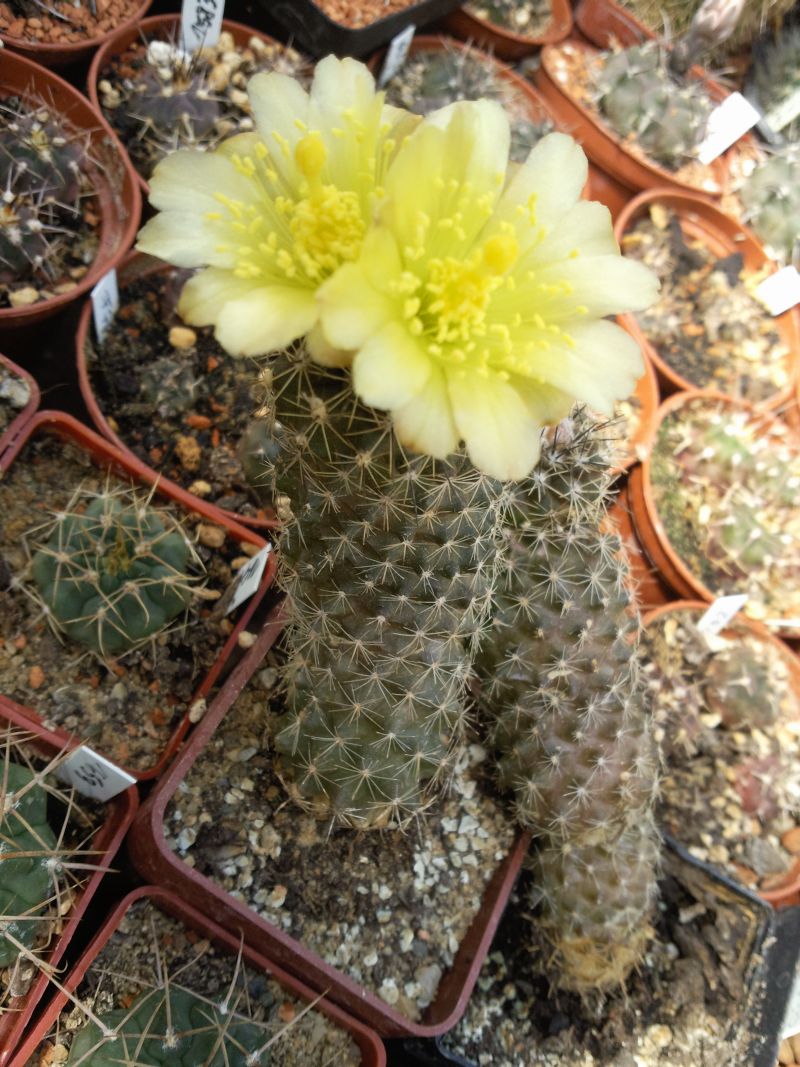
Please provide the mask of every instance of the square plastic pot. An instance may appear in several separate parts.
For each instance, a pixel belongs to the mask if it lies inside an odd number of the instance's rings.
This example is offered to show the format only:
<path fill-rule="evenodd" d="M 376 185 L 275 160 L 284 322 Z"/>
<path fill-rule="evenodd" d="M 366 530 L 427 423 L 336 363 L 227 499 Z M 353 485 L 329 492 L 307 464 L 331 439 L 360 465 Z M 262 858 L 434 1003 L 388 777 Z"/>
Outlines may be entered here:
<path fill-rule="evenodd" d="M 105 803 L 105 820 L 97 829 L 89 846 L 93 853 L 90 861 L 98 868 L 92 871 L 69 911 L 62 931 L 49 948 L 44 957 L 49 966 L 58 967 L 86 911 L 115 855 L 118 850 L 138 808 L 138 792 L 134 785 Z M 6 1067 L 15 1047 L 29 1032 L 31 1020 L 51 987 L 47 975 L 40 971 L 24 996 L 12 999 L 3 1006 L 0 1016 L 0 1067 Z M 75 745 L 69 735 L 60 731 L 48 731 L 12 709 L 2 706 L 0 710 L 0 726 L 11 724 L 18 729 L 32 735 L 31 745 L 49 759 Z"/>
<path fill-rule="evenodd" d="M 323 959 L 182 861 L 168 846 L 164 829 L 164 815 L 168 804 L 216 728 L 281 631 L 283 622 L 280 607 L 274 609 L 254 646 L 222 688 L 214 704 L 162 780 L 152 792 L 133 827 L 128 842 L 131 858 L 142 877 L 196 903 L 206 913 L 213 914 L 222 927 L 242 934 L 247 945 L 274 960 L 376 1030 L 382 1037 L 405 1036 L 433 1036 L 449 1029 L 463 1013 L 529 845 L 529 835 L 521 835 L 490 881 L 479 911 L 461 943 L 452 967 L 443 977 L 436 996 L 420 1023 L 410 1020 Z"/>
<path fill-rule="evenodd" d="M 69 993 L 75 991 L 91 965 L 116 930 L 128 909 L 140 899 L 149 899 L 158 908 L 211 941 L 217 948 L 230 955 L 236 955 L 241 947 L 239 938 L 225 931 L 210 918 L 173 893 L 157 887 L 142 887 L 127 895 L 113 910 L 69 974 L 64 984 Z M 350 1035 L 362 1054 L 362 1067 L 386 1067 L 385 1051 L 376 1034 L 347 1015 L 325 997 L 313 1007 Z M 317 996 L 307 985 L 288 974 L 271 959 L 245 945 L 241 948 L 244 964 L 255 970 L 268 974 L 292 996 L 310 1004 Z M 9 1067 L 24 1067 L 55 1022 L 69 999 L 60 991 L 21 1046 Z"/>
<path fill-rule="evenodd" d="M 236 541 L 261 548 L 267 543 L 257 533 L 233 521 L 222 512 L 177 488 L 161 483 L 157 474 L 134 459 L 121 453 L 108 442 L 69 415 L 54 411 L 43 411 L 34 416 L 18 436 L 13 446 L 0 460 L 0 478 L 10 468 L 30 439 L 40 434 L 51 434 L 75 445 L 89 453 L 94 464 L 136 484 L 148 487 L 155 486 L 156 495 L 183 512 L 193 511 L 226 530 Z M 274 553 L 270 553 L 258 590 L 240 609 L 232 631 L 222 646 L 213 665 L 199 684 L 188 706 L 208 697 L 237 645 L 239 637 L 261 602 L 275 575 L 276 564 Z M 191 726 L 190 713 L 187 709 L 154 765 L 144 770 L 123 768 L 140 781 L 158 776 L 172 759 Z M 11 710 L 40 725 L 42 721 L 35 708 L 25 707 L 0 693 L 0 711 Z"/>
<path fill-rule="evenodd" d="M 30 395 L 30 399 L 24 408 L 10 423 L 0 437 L 0 461 L 13 443 L 17 435 L 31 418 L 38 408 L 40 401 L 40 391 L 37 383 L 30 373 L 0 353 L 0 364 L 13 375 L 24 380 L 28 387 Z"/>

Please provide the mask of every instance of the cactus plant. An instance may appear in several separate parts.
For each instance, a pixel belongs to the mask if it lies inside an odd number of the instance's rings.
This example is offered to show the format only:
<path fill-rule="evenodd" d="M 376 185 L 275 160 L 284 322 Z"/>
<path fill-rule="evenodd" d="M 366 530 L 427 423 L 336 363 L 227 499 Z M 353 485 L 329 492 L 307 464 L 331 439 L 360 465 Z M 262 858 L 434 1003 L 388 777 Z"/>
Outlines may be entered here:
<path fill-rule="evenodd" d="M 161 630 L 188 607 L 196 580 L 188 572 L 199 561 L 177 522 L 165 511 L 156 509 L 127 489 L 107 490 L 100 493 L 76 491 L 65 510 L 57 514 L 53 522 L 29 532 L 29 538 L 37 538 L 30 571 L 48 615 L 55 628 L 103 657 L 114 656 L 136 647 Z"/>
<path fill-rule="evenodd" d="M 57 852 L 56 836 L 47 821 L 47 794 L 32 769 L 5 759 L 0 764 L 0 784 L 2 795 L 0 827 L 0 860 L 2 864 L 2 882 L 0 886 L 0 967 L 10 967 L 19 956 L 18 942 L 30 949 L 37 937 L 36 917 L 41 915 L 52 893 L 53 883 L 51 864 Z M 4 934 L 10 934 L 14 941 L 9 940 Z"/>
<path fill-rule="evenodd" d="M 766 123 L 778 139 L 784 139 L 795 143 L 800 137 L 800 24 L 784 28 L 755 53 L 748 77 L 747 92 L 754 97 Z"/>
<path fill-rule="evenodd" d="M 601 111 L 618 134 L 623 138 L 633 136 L 642 149 L 658 162 L 671 169 L 677 169 L 692 156 L 704 133 L 712 105 L 702 85 L 692 81 L 678 82 L 668 71 L 666 51 L 656 41 L 643 44 L 607 54 L 597 78 L 595 87 Z"/>
<path fill-rule="evenodd" d="M 790 146 L 773 155 L 754 171 L 738 191 L 745 209 L 746 219 L 764 243 L 771 255 L 784 262 L 791 263 L 796 260 L 800 251 L 800 147 Z"/>
<path fill-rule="evenodd" d="M 495 557 L 499 494 L 494 482 L 475 471 L 461 453 L 446 462 L 404 455 L 393 441 L 387 417 L 356 402 L 341 371 L 315 367 L 303 349 L 276 357 L 262 377 L 266 392 L 261 431 L 253 434 L 255 454 L 246 467 L 269 492 L 285 525 L 280 547 L 289 602 L 289 658 L 285 669 L 288 708 L 275 742 L 294 778 L 296 793 L 321 814 L 332 811 L 342 821 L 358 826 L 380 826 L 401 822 L 424 804 L 428 786 L 443 774 L 465 711 L 464 690 L 471 662 L 471 643 L 487 620 Z M 258 455 L 267 460 L 258 478 Z"/>
<path fill-rule="evenodd" d="M 501 786 L 513 792 L 518 819 L 541 838 L 534 877 L 544 925 L 552 941 L 558 983 L 581 992 L 617 985 L 642 955 L 650 934 L 648 919 L 655 897 L 658 840 L 652 816 L 658 764 L 641 685 L 636 646 L 639 624 L 618 537 L 601 529 L 615 459 L 607 444 L 610 433 L 579 410 L 555 431 L 532 478 L 513 494 L 506 583 L 496 597 L 493 628 L 480 653 L 479 666 L 484 686 L 483 703 L 490 717 Z"/>
<path fill-rule="evenodd" d="M 714 48 L 712 53 L 713 59 L 724 61 L 728 54 L 751 44 L 767 25 L 780 25 L 781 19 L 793 6 L 794 0 L 746 0 L 730 36 Z M 692 21 L 706 0 L 633 0 L 624 0 L 624 6 L 643 22 L 656 34 L 667 32 L 672 38 L 679 37 L 688 31 Z"/>

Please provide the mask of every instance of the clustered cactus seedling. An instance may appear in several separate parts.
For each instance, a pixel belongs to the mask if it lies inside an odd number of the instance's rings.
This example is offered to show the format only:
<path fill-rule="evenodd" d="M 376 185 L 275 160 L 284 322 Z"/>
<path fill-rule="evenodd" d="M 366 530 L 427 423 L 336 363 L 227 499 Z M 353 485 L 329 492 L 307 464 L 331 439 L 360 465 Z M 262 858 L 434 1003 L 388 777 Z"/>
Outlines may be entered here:
<path fill-rule="evenodd" d="M 303 77 L 307 61 L 292 48 L 275 43 L 267 43 L 254 35 L 245 47 L 237 46 L 231 33 L 223 30 L 217 43 L 189 55 L 175 43 L 155 38 L 146 43 L 134 42 L 130 51 L 102 72 L 98 86 L 100 102 L 104 112 L 122 139 L 139 173 L 148 180 L 156 163 L 167 154 L 180 148 L 212 148 L 224 138 L 253 129 L 252 112 L 244 88 L 249 78 L 259 71 L 277 70 Z M 125 73 L 118 73 L 116 66 L 124 62 Z"/>
<path fill-rule="evenodd" d="M 514 793 L 519 821 L 541 838 L 534 880 L 554 950 L 560 984 L 582 992 L 617 985 L 640 956 L 650 936 L 648 918 L 655 898 L 658 840 L 652 814 L 657 776 L 657 758 L 642 689 L 637 648 L 639 622 L 618 537 L 601 529 L 612 476 L 613 454 L 608 445 L 614 428 L 598 426 L 579 409 L 556 429 L 532 478 L 515 489 L 508 530 L 507 576 L 496 597 L 492 631 L 480 651 L 479 666 L 499 764 L 500 784 Z"/>
<path fill-rule="evenodd" d="M 712 107 L 709 97 L 701 84 L 690 80 L 680 83 L 669 71 L 666 50 L 657 42 L 648 42 L 619 51 L 609 53 L 597 78 L 596 90 L 601 111 L 618 134 L 623 138 L 633 136 L 642 149 L 658 162 L 670 169 L 676 169 L 692 157 L 697 146 L 702 139 Z"/>
<path fill-rule="evenodd" d="M 532 148 L 544 135 L 553 129 L 553 123 L 545 117 L 538 121 L 532 118 L 530 101 L 521 95 L 507 79 L 503 78 L 492 59 L 469 45 L 455 48 L 445 43 L 441 49 L 417 51 L 410 55 L 403 67 L 386 85 L 387 101 L 423 116 L 456 100 L 492 99 L 501 103 L 509 116 L 511 127 L 511 160 L 523 162 Z"/>
<path fill-rule="evenodd" d="M 199 561 L 179 525 L 167 511 L 157 509 L 127 489 L 107 490 L 101 493 L 76 491 L 66 508 L 43 530 L 30 531 L 29 537 L 36 537 L 35 552 L 30 569 L 50 621 L 60 631 L 104 658 L 127 652 L 159 632 L 184 611 L 192 598 L 195 580 L 188 573 Z"/>
<path fill-rule="evenodd" d="M 777 152 L 758 167 L 738 191 L 746 211 L 746 219 L 764 243 L 770 253 L 783 262 L 790 263 L 796 261 L 800 252 L 800 147 L 789 146 Z"/>

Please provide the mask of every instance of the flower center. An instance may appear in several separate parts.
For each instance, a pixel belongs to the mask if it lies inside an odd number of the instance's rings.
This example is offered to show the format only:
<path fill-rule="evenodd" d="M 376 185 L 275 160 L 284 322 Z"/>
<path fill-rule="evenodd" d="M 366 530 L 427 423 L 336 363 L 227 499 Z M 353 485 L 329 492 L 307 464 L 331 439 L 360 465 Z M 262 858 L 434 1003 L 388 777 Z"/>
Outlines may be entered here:
<path fill-rule="evenodd" d="M 292 254 L 310 280 L 317 281 L 330 274 L 339 266 L 356 258 L 360 250 L 365 230 L 359 198 L 355 192 L 339 190 L 330 185 L 322 185 L 308 197 L 299 201 L 291 207 L 288 222 L 293 241 Z"/>

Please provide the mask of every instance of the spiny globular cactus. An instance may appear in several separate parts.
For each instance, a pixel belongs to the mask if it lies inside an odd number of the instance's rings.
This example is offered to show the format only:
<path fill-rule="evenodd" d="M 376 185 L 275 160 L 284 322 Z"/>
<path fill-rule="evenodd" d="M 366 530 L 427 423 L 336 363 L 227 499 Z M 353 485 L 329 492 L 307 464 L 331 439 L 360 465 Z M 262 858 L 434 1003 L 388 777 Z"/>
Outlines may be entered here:
<path fill-rule="evenodd" d="M 30 949 L 37 938 L 41 915 L 53 893 L 53 877 L 51 871 L 57 852 L 56 837 L 47 820 L 47 794 L 33 770 L 6 759 L 0 762 L 0 877 L 0 968 L 10 967 L 18 958 L 20 949 L 14 941 Z"/>
<path fill-rule="evenodd" d="M 157 509 L 128 490 L 107 489 L 100 493 L 77 490 L 67 506 L 44 530 L 45 541 L 37 543 L 30 570 L 49 618 L 56 628 L 102 657 L 125 653 L 159 632 L 186 609 L 193 594 L 193 579 L 189 572 L 199 561 L 176 520 L 167 511 Z M 41 529 L 29 533 L 29 537 L 41 533 Z"/>
<path fill-rule="evenodd" d="M 269 1067 L 270 1057 L 267 1048 L 275 1037 L 264 1033 L 264 1024 L 257 1024 L 187 989 L 166 983 L 163 988 L 150 989 L 140 994 L 129 1008 L 122 1008 L 100 1015 L 97 1022 L 91 1022 L 75 1036 L 66 1063 L 67 1067 L 161 1067 L 255 1067 Z"/>
<path fill-rule="evenodd" d="M 633 136 L 640 147 L 656 161 L 671 169 L 677 169 L 691 157 L 704 134 L 712 104 L 701 84 L 689 80 L 681 84 L 672 77 L 667 67 L 667 53 L 656 41 L 608 54 L 597 79 L 596 89 L 600 109 L 616 132 L 623 138 Z"/>
<path fill-rule="evenodd" d="M 585 992 L 618 984 L 641 957 L 651 932 L 647 921 L 655 898 L 658 839 L 652 816 L 657 774 L 657 759 L 639 677 L 638 642 L 639 624 L 618 537 L 601 529 L 614 465 L 608 439 L 614 431 L 595 425 L 580 408 L 553 433 L 532 476 L 515 490 L 508 529 L 507 574 L 496 597 L 492 630 L 481 648 L 478 664 L 483 684 L 483 703 L 492 722 L 492 740 L 498 755 L 500 784 L 514 794 L 518 819 L 539 837 L 535 879 L 545 928 L 553 944 L 555 977 L 563 987 Z"/>
<path fill-rule="evenodd" d="M 792 146 L 778 152 L 758 167 L 738 191 L 746 212 L 746 219 L 767 247 L 769 252 L 782 261 L 790 264 L 800 256 L 800 147 Z"/>
<path fill-rule="evenodd" d="M 357 402 L 343 373 L 314 365 L 302 350 L 276 357 L 265 372 L 264 432 L 252 434 L 254 458 L 267 460 L 257 481 L 271 493 L 283 525 L 279 579 L 288 593 L 289 613 L 286 712 L 276 742 L 297 794 L 317 812 L 361 828 L 401 823 L 425 804 L 433 782 L 442 775 L 464 714 L 464 691 L 471 664 L 473 639 L 487 621 L 495 568 L 499 487 L 476 471 L 461 452 L 448 462 L 405 456 L 394 439 L 389 418 Z M 246 469 L 258 471 L 258 463 L 245 462 Z"/>

